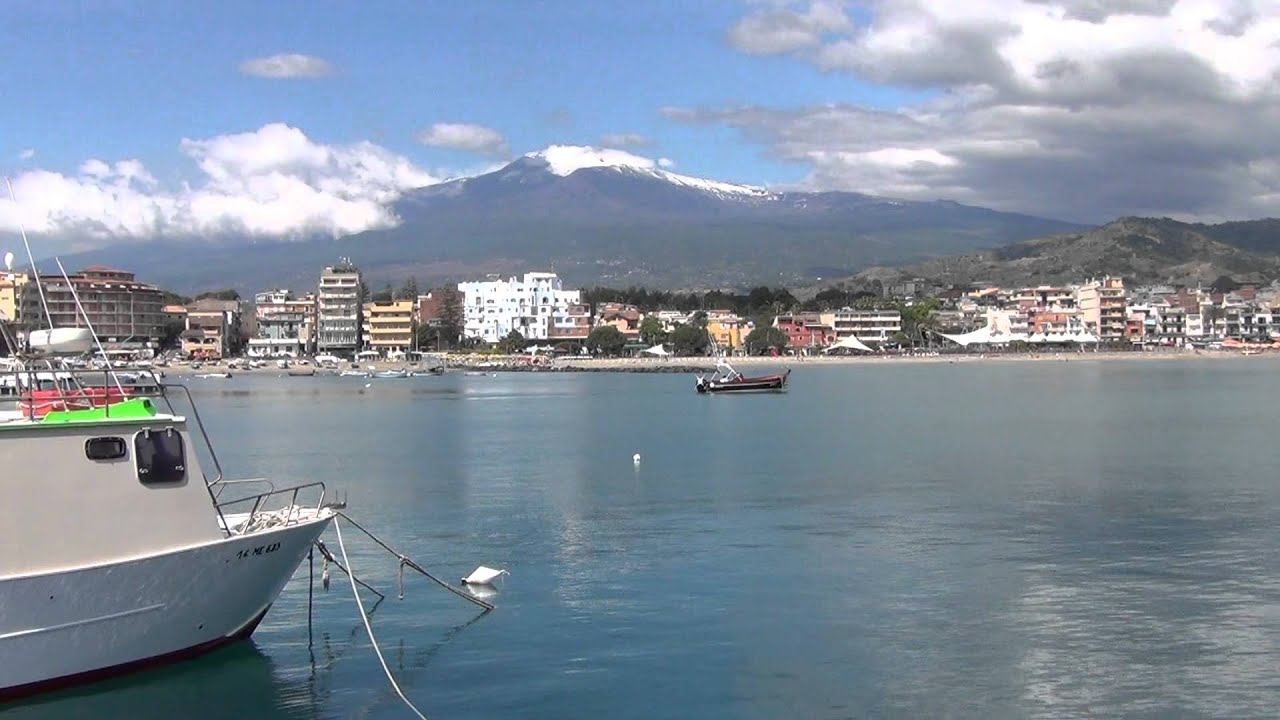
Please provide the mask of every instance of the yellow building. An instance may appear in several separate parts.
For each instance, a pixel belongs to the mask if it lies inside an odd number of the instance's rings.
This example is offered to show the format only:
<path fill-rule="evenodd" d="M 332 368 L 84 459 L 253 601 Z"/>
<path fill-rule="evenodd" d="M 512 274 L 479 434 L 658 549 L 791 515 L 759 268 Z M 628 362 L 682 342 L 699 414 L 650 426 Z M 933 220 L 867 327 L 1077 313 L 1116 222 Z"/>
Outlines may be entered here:
<path fill-rule="evenodd" d="M 29 279 L 25 273 L 7 273 L 0 276 L 0 321 L 12 322 L 17 320 L 22 289 Z"/>
<path fill-rule="evenodd" d="M 403 352 L 410 350 L 413 338 L 413 322 L 416 300 L 400 300 L 402 301 L 366 303 L 363 307 L 363 318 L 362 333 L 364 349 L 377 351 L 384 354 L 397 350 Z"/>
<path fill-rule="evenodd" d="M 749 322 L 733 314 L 722 314 L 713 312 L 708 314 L 707 331 L 716 350 L 731 352 L 742 348 L 750 331 Z"/>

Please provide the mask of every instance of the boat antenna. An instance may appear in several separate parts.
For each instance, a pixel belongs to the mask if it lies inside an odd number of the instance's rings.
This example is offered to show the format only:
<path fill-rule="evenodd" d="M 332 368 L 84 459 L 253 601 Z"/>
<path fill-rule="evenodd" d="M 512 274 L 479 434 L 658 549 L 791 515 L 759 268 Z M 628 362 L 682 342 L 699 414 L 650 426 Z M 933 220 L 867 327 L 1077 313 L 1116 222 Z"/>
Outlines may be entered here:
<path fill-rule="evenodd" d="M 32 253 L 25 227 L 18 209 L 18 204 L 10 178 L 6 175 L 5 180 L 9 195 L 15 207 L 15 215 L 24 246 L 30 265 L 33 278 L 39 294 L 40 302 L 44 315 L 48 323 L 48 327 L 52 330 L 54 326 L 46 300 L 41 281 Z"/>
<path fill-rule="evenodd" d="M 105 363 L 109 375 L 123 396 L 124 390 L 117 374 L 112 366 L 111 361 L 90 321 L 89 317 L 83 307 L 74 284 L 70 280 L 59 257 L 55 256 L 54 260 L 74 300 L 77 310 L 83 318 Z"/>

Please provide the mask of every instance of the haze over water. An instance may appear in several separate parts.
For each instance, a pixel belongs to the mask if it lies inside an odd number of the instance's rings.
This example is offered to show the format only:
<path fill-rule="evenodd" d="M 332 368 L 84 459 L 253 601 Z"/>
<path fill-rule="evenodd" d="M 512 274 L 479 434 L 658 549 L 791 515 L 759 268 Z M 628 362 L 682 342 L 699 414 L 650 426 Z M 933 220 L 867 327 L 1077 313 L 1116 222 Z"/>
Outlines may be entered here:
<path fill-rule="evenodd" d="M 701 397 L 684 375 L 540 374 L 388 380 L 258 377 L 190 381 L 229 475 L 324 481 L 347 495 L 352 516 L 451 582 L 482 564 L 511 569 L 494 612 L 477 619 L 473 607 L 410 574 L 403 601 L 396 598 L 396 561 L 344 527 L 355 571 L 389 596 L 373 614 L 375 632 L 406 693 L 432 718 L 1198 717 L 1271 716 L 1280 704 L 1280 569 L 1276 360 L 1097 361 L 795 367 L 789 393 L 775 396 Z M 183 665 L 4 710 L 6 717 L 404 718 L 364 637 L 344 576 L 336 572 L 327 594 L 316 584 L 314 665 L 307 647 L 305 563 L 250 643 Z"/>

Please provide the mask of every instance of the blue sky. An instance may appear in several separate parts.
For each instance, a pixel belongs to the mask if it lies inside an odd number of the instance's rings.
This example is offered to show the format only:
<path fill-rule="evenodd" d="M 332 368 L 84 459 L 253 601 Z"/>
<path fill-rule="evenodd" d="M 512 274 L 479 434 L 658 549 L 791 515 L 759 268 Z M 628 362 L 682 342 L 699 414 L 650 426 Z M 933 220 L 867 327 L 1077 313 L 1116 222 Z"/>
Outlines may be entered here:
<path fill-rule="evenodd" d="M 1280 11 L 1270 2 L 1208 4 L 1202 0 L 1108 3 L 1091 0 L 752 0 L 537 2 L 146 1 L 134 0 L 0 1 L 0 83 L 6 102 L 0 127 L 0 173 L 13 176 L 19 203 L 0 198 L 0 234 L 19 226 L 72 248 L 178 236 L 268 237 L 337 236 L 396 224 L 394 200 L 413 188 L 483 169 L 552 145 L 605 145 L 606 135 L 632 134 L 646 141 L 624 149 L 685 174 L 772 187 L 853 191 L 913 200 L 939 199 L 1087 223 L 1140 214 L 1206 221 L 1280 215 L 1280 43 Z M 302 76 L 264 77 L 287 54 Z"/>
<path fill-rule="evenodd" d="M 88 158 L 141 160 L 161 180 L 183 175 L 190 163 L 175 150 L 181 137 L 204 138 L 284 121 L 324 144 L 371 140 L 431 168 L 465 168 L 477 162 L 466 154 L 418 145 L 414 134 L 435 122 L 476 123 L 500 131 L 514 153 L 534 151 L 551 144 L 596 144 L 608 133 L 640 133 L 654 142 L 645 152 L 675 159 L 679 171 L 735 181 L 772 184 L 798 181 L 806 168 L 772 160 L 727 128 L 681 125 L 658 114 L 662 106 L 808 105 L 845 102 L 893 107 L 904 95 L 786 58 L 745 56 L 729 46 L 725 31 L 749 9 L 740 2 L 490 2 L 446 3 L 380 2 L 93 2 L 5 4 L 0 29 L 8 103 L 0 156 L 10 163 L 26 148 L 34 148 L 39 166 L 70 171 Z M 334 66 L 328 77 L 294 80 L 267 79 L 240 74 L 237 67 L 247 59 L 288 52 L 322 57 Z"/>

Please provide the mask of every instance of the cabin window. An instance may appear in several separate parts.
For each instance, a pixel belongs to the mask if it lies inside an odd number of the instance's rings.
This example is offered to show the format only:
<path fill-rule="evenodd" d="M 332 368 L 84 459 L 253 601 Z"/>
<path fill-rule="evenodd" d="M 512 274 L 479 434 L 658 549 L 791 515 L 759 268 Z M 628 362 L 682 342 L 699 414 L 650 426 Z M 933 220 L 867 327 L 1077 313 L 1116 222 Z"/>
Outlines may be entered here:
<path fill-rule="evenodd" d="M 124 458 L 127 453 L 127 446 L 125 440 L 119 437 L 100 437 L 87 440 L 85 444 L 85 454 L 88 459 L 98 461 L 114 460 Z"/>
<path fill-rule="evenodd" d="M 152 485 L 184 482 L 186 475 L 184 443 L 180 434 L 172 428 L 166 428 L 162 430 L 144 430 L 135 436 L 135 454 L 138 480 L 145 485 Z"/>

